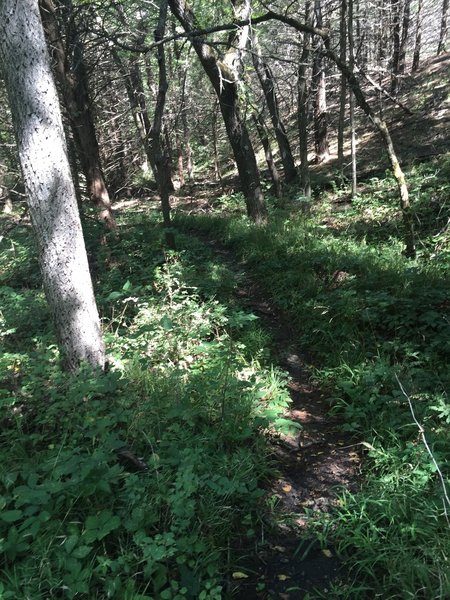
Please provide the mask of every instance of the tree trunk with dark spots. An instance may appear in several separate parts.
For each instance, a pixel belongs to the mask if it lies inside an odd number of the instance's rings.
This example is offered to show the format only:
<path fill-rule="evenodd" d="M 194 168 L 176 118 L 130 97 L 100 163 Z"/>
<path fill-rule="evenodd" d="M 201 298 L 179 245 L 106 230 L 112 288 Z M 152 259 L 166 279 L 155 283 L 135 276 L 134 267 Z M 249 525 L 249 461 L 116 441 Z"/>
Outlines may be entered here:
<path fill-rule="evenodd" d="M 49 57 L 37 3 L 33 0 L 1 0 L 0 5 L 0 66 L 6 85 L 31 218 L 37 243 L 44 288 L 55 326 L 61 352 L 66 368 L 75 372 L 82 362 L 88 362 L 92 367 L 104 369 L 105 353 L 95 301 L 64 135 L 58 97 L 51 70 Z"/>

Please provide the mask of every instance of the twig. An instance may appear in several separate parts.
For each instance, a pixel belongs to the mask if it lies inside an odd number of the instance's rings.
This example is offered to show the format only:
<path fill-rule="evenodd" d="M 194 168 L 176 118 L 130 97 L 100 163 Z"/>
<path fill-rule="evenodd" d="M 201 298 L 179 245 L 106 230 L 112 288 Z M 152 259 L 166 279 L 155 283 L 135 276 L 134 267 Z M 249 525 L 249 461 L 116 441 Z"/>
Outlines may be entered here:
<path fill-rule="evenodd" d="M 430 456 L 439 476 L 441 483 L 443 491 L 443 500 L 444 514 L 448 524 L 450 527 L 450 523 L 448 511 L 448 507 L 450 507 L 450 498 L 447 491 L 446 484 L 445 480 L 441 471 L 427 442 L 424 429 L 417 419 L 415 415 L 414 410 L 411 399 L 410 399 L 396 373 L 395 377 L 402 393 L 404 395 L 408 402 L 413 419 L 418 428 L 423 441 L 425 447 L 427 451 Z"/>

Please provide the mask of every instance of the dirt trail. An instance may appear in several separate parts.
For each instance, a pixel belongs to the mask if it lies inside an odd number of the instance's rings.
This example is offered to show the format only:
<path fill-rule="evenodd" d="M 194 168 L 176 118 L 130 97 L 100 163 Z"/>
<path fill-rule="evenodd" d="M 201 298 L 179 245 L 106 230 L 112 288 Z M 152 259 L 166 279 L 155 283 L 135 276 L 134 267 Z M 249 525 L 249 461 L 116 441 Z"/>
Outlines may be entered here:
<path fill-rule="evenodd" d="M 338 489 L 356 489 L 360 462 L 357 447 L 342 434 L 339 419 L 330 415 L 326 391 L 319 388 L 311 376 L 311 360 L 301 348 L 287 320 L 269 301 L 260 287 L 238 262 L 231 252 L 216 243 L 202 239 L 232 271 L 239 272 L 239 286 L 235 291 L 239 304 L 257 315 L 273 340 L 273 360 L 290 375 L 288 385 L 293 402 L 287 416 L 300 424 L 302 430 L 297 435 L 275 437 L 272 442 L 273 453 L 277 464 L 278 476 L 267 493 L 274 503 L 274 523 L 268 523 L 235 572 L 248 576 L 241 579 L 232 579 L 228 585 L 233 597 L 244 600 L 267 599 L 300 600 L 317 588 L 325 593 L 330 581 L 338 577 L 342 567 L 332 548 L 323 548 L 308 532 L 308 522 L 311 512 L 327 513 L 337 501 Z"/>

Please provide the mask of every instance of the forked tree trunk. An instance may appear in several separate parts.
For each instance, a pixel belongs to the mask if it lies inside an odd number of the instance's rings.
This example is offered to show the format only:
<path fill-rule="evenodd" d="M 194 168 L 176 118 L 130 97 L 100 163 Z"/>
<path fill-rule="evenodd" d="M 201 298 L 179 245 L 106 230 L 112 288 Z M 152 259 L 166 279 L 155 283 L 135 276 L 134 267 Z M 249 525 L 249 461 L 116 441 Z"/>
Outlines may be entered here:
<path fill-rule="evenodd" d="M 199 35 L 192 38 L 192 43 L 202 65 L 216 92 L 229 141 L 232 148 L 238 171 L 243 193 L 245 197 L 248 216 L 257 223 L 265 222 L 267 214 L 255 154 L 248 131 L 240 114 L 239 95 L 239 87 L 241 75 L 240 56 L 241 52 L 245 47 L 248 35 L 248 25 L 238 29 L 232 38 L 222 59 L 216 53 Z M 171 11 L 187 32 L 198 29 L 193 12 L 184 0 L 169 0 Z M 248 19 L 250 12 L 250 0 L 234 1 L 233 5 L 238 19 Z"/>
<path fill-rule="evenodd" d="M 67 110 L 78 155 L 86 181 L 88 195 L 91 200 L 98 208 L 100 218 L 105 221 L 108 228 L 115 229 L 116 225 L 112 211 L 111 203 L 102 168 L 97 138 L 90 108 L 90 102 L 87 83 L 87 76 L 80 39 L 75 39 L 72 50 L 73 56 L 70 61 L 68 50 L 62 39 L 54 5 L 52 0 L 39 0 L 41 11 L 42 21 L 53 52 L 54 62 L 54 71 L 58 81 Z"/>
<path fill-rule="evenodd" d="M 253 51 L 252 54 L 253 64 L 262 88 L 267 106 L 268 111 L 271 119 L 280 153 L 281 160 L 283 165 L 285 180 L 287 184 L 296 179 L 297 173 L 291 149 L 284 124 L 283 123 L 280 114 L 278 101 L 275 90 L 275 82 L 270 67 L 263 59 L 256 34 L 254 34 L 252 40 Z"/>
<path fill-rule="evenodd" d="M 33 0 L 1 0 L 0 5 L 0 66 L 5 80 L 32 222 L 36 237 L 44 288 L 54 321 L 61 351 L 66 368 L 74 372 L 84 360 L 95 368 L 104 368 L 105 353 L 93 291 L 64 136 L 58 97 L 51 70 L 50 63 L 37 3 Z"/>

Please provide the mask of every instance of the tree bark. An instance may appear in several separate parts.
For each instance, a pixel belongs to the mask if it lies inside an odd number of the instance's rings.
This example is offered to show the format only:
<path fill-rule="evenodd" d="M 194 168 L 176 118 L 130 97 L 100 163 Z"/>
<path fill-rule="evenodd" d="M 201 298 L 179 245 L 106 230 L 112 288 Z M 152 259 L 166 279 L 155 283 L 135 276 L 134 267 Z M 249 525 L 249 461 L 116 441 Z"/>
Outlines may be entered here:
<path fill-rule="evenodd" d="M 298 72 L 298 117 L 299 139 L 300 161 L 300 183 L 304 195 L 309 198 L 311 195 L 311 190 L 310 175 L 308 157 L 308 85 L 307 76 L 311 45 L 311 37 L 310 33 L 305 31 L 303 34 L 303 41 L 302 50 Z M 305 0 L 305 22 L 309 23 L 311 16 L 311 4 L 310 0 Z"/>
<path fill-rule="evenodd" d="M 443 0 L 441 22 L 440 33 L 437 52 L 438 55 L 442 54 L 446 52 L 447 25 L 448 18 L 449 0 Z"/>
<path fill-rule="evenodd" d="M 355 99 L 354 94 L 350 94 L 350 119 L 351 141 L 351 196 L 354 197 L 357 193 L 357 176 L 356 153 L 356 142 L 355 119 Z M 353 71 L 355 62 L 354 47 L 354 9 L 353 0 L 348 0 L 348 25 L 349 59 L 349 67 L 351 71 Z"/>
<path fill-rule="evenodd" d="M 216 92 L 228 137 L 233 151 L 246 204 L 248 216 L 257 223 L 265 222 L 267 215 L 255 154 L 248 131 L 241 116 L 239 102 L 240 64 L 240 55 L 246 44 L 248 36 L 248 25 L 238 29 L 229 41 L 227 49 L 221 60 L 216 53 L 200 36 L 192 37 L 191 41 L 202 65 Z M 198 28 L 193 13 L 184 0 L 169 0 L 170 10 L 188 33 Z M 250 0 L 234 0 L 235 16 L 241 20 L 249 19 L 250 11 Z"/>
<path fill-rule="evenodd" d="M 269 140 L 263 118 L 261 114 L 257 115 L 255 114 L 253 117 L 256 128 L 265 153 L 266 162 L 269 170 L 269 173 L 273 183 L 273 188 L 274 194 L 277 198 L 281 198 L 281 186 L 280 179 L 272 153 Z"/>
<path fill-rule="evenodd" d="M 400 60 L 400 0 L 391 0 L 392 28 L 391 32 L 393 48 L 391 70 L 391 93 L 396 95 L 398 88 L 399 60 Z"/>
<path fill-rule="evenodd" d="M 167 91 L 168 87 L 164 44 L 160 44 L 157 49 L 158 63 L 158 71 L 159 79 L 158 92 L 151 135 L 154 159 L 156 168 L 158 189 L 160 197 L 163 216 L 163 221 L 166 243 L 169 248 L 175 250 L 175 239 L 172 227 L 170 212 L 170 193 L 168 184 L 167 173 L 170 169 L 170 161 L 167 150 L 167 144 L 164 145 L 162 139 L 162 125 Z M 168 0 L 161 0 L 157 27 L 154 33 L 155 43 L 162 39 L 163 40 L 167 16 L 168 4 Z"/>
<path fill-rule="evenodd" d="M 220 181 L 222 189 L 225 194 L 225 189 L 221 172 L 220 163 L 219 151 L 218 146 L 218 133 L 217 129 L 218 105 L 219 103 L 217 98 L 213 106 L 211 123 L 212 131 L 213 150 L 214 160 L 214 172 L 216 181 Z"/>
<path fill-rule="evenodd" d="M 260 82 L 274 130 L 284 171 L 285 181 L 289 183 L 296 179 L 297 173 L 291 149 L 285 127 L 280 116 L 278 100 L 275 91 L 275 82 L 270 67 L 263 59 L 256 34 L 254 34 L 252 40 L 252 56 L 254 68 Z"/>
<path fill-rule="evenodd" d="M 399 53 L 399 58 L 398 71 L 400 75 L 404 74 L 406 66 L 406 51 L 409 31 L 410 19 L 410 12 L 411 0 L 404 0 L 404 7 L 402 24 L 402 28 Z"/>
<path fill-rule="evenodd" d="M 418 0 L 417 12 L 416 17 L 416 25 L 415 42 L 413 58 L 412 69 L 412 74 L 418 71 L 420 60 L 421 46 L 422 24 L 422 18 L 423 0 Z"/>
<path fill-rule="evenodd" d="M 37 4 L 34 0 L 3 0 L 0 4 L 0 62 L 6 85 L 32 222 L 36 237 L 45 293 L 51 310 L 65 367 L 74 372 L 84 360 L 95 368 L 104 368 L 105 354 L 76 200 L 67 153 L 57 92 L 52 76 L 49 58 Z"/>
<path fill-rule="evenodd" d="M 42 21 L 53 53 L 54 71 L 60 87 L 71 125 L 72 133 L 83 172 L 85 176 L 89 199 L 99 208 L 99 216 L 106 224 L 109 229 L 116 229 L 116 224 L 112 211 L 111 203 L 102 168 L 97 138 L 91 112 L 87 81 L 87 76 L 81 43 L 76 32 L 72 50 L 73 55 L 70 60 L 68 49 L 63 43 L 57 18 L 55 6 L 51 0 L 39 0 Z"/>
<path fill-rule="evenodd" d="M 347 82 L 345 77 L 341 72 L 340 93 L 340 104 L 338 128 L 338 162 L 341 173 L 343 175 L 344 167 L 344 143 L 345 121 L 345 117 L 347 98 Z M 341 4 L 340 25 L 340 59 L 345 63 L 347 56 L 347 0 L 342 0 Z"/>
<path fill-rule="evenodd" d="M 329 159 L 328 132 L 328 122 L 326 92 L 326 84 L 325 73 L 323 63 L 323 55 L 321 51 L 322 39 L 317 36 L 315 46 L 315 50 L 313 64 L 312 78 L 314 89 L 314 129 L 315 151 L 315 163 L 321 163 Z M 322 28 L 323 24 L 321 6 L 321 0 L 315 0 L 315 11 L 317 27 Z"/>

